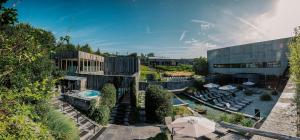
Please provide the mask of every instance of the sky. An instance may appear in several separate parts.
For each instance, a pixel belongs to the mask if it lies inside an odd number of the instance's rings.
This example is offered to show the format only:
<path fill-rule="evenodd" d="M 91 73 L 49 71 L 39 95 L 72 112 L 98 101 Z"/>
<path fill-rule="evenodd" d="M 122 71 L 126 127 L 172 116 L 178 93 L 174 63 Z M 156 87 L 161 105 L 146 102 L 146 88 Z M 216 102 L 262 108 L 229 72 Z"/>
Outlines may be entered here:
<path fill-rule="evenodd" d="M 206 55 L 207 50 L 260 41 L 269 40 L 293 36 L 293 31 L 295 27 L 300 25 L 300 18 L 298 17 L 300 13 L 300 0 L 87 0 L 12 0 L 8 6 L 15 6 L 18 11 L 19 22 L 23 22 L 28 23 L 36 27 L 51 31 L 58 38 L 65 35 L 70 35 L 72 43 L 77 44 L 90 44 L 93 49 L 111 53 L 126 54 L 135 52 L 140 53 L 148 53 L 153 52 L 156 56 L 160 56 L 172 58 L 193 58 Z"/>

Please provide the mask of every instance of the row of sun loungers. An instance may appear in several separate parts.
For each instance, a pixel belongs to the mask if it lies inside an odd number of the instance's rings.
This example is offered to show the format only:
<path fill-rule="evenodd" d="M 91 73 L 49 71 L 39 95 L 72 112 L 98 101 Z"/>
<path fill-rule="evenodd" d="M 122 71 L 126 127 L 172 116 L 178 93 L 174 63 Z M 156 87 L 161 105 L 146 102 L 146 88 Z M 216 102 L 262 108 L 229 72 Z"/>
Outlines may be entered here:
<path fill-rule="evenodd" d="M 194 96 L 199 99 L 206 102 L 210 102 L 217 106 L 222 108 L 226 108 L 233 111 L 238 111 L 242 109 L 252 102 L 252 100 L 244 99 L 237 99 L 231 95 L 224 94 L 222 93 L 215 92 L 203 91 L 199 91 L 194 93 Z"/>

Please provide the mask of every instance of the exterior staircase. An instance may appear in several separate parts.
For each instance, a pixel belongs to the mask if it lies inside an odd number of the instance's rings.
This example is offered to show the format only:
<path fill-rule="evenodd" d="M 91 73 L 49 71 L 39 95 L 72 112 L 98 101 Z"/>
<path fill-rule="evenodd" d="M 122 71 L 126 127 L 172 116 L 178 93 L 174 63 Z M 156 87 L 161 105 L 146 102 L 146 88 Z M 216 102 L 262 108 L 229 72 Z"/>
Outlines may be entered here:
<path fill-rule="evenodd" d="M 75 109 L 69 104 L 57 98 L 53 98 L 52 100 L 52 104 L 57 107 L 59 107 L 60 108 L 56 110 L 60 112 L 61 112 L 70 118 L 75 121 L 77 128 L 78 126 L 79 132 L 80 140 L 94 140 L 98 138 L 103 132 L 106 128 L 107 127 L 104 127 L 91 120 L 87 117 Z"/>
<path fill-rule="evenodd" d="M 126 93 L 119 103 L 113 108 L 111 114 L 110 123 L 114 124 L 123 125 L 129 125 L 129 118 L 131 110 L 130 99 L 130 97 L 128 93 Z"/>

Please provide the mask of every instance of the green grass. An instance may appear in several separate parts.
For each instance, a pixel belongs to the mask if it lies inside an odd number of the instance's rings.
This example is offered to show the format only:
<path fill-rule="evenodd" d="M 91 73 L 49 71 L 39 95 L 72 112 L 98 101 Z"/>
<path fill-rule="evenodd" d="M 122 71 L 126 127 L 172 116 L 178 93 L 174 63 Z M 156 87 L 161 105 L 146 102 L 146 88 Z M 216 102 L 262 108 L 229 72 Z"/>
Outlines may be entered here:
<path fill-rule="evenodd" d="M 143 65 L 141 65 L 141 69 L 140 80 L 147 80 L 147 75 L 151 74 L 154 75 L 154 76 L 156 80 L 160 80 L 161 78 L 160 74 L 157 70 L 153 69 L 151 69 L 147 66 Z"/>
<path fill-rule="evenodd" d="M 181 64 L 182 65 L 174 66 L 167 66 L 159 65 L 155 67 L 156 69 L 164 71 L 180 71 L 193 72 L 193 65 Z"/>

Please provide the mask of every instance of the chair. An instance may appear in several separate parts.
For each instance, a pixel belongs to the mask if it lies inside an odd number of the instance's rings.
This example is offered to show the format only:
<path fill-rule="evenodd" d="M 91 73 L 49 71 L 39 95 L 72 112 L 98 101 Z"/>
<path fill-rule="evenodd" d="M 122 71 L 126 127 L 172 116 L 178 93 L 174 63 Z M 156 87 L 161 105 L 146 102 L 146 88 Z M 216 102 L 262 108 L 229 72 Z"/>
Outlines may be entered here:
<path fill-rule="evenodd" d="M 224 104 L 219 103 L 215 98 L 213 101 L 215 105 L 219 107 L 224 108 Z"/>

